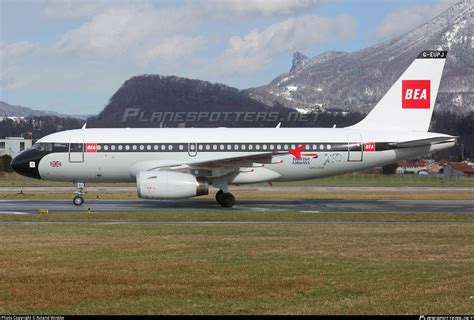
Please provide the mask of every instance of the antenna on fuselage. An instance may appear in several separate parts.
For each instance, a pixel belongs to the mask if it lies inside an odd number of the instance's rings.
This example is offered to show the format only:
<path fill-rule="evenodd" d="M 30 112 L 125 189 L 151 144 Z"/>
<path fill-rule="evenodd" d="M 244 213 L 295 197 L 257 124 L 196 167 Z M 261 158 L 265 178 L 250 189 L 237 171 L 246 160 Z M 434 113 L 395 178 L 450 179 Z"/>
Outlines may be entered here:
<path fill-rule="evenodd" d="M 281 126 L 281 122 L 279 122 L 275 128 L 280 128 Z"/>
<path fill-rule="evenodd" d="M 84 130 L 86 129 L 87 123 L 88 122 L 85 122 L 81 129 Z"/>

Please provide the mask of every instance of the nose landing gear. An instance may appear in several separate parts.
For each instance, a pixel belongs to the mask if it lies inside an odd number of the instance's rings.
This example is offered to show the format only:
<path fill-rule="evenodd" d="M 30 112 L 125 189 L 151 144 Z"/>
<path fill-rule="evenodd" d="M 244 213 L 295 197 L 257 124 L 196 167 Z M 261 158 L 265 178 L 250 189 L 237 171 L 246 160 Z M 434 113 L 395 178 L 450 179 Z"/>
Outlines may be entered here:
<path fill-rule="evenodd" d="M 85 184 L 82 182 L 77 182 L 76 185 L 75 197 L 73 199 L 73 204 L 77 206 L 81 206 L 84 202 L 84 198 L 83 197 L 85 194 Z"/>

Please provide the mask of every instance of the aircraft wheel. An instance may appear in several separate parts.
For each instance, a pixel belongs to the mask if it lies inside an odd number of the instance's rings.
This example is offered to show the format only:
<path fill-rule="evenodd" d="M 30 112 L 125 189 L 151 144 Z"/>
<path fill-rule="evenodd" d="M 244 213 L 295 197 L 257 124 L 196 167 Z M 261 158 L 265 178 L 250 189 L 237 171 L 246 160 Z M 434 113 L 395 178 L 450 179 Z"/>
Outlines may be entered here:
<path fill-rule="evenodd" d="M 216 193 L 215 197 L 217 202 L 220 203 L 220 199 L 224 193 L 222 190 L 220 190 Z"/>
<path fill-rule="evenodd" d="M 223 208 L 224 207 L 229 208 L 234 206 L 236 202 L 235 197 L 230 193 L 223 193 L 220 198 L 220 200 L 219 202 Z"/>
<path fill-rule="evenodd" d="M 73 201 L 74 205 L 79 206 L 80 206 L 84 203 L 84 199 L 80 196 L 75 196 L 73 199 Z"/>

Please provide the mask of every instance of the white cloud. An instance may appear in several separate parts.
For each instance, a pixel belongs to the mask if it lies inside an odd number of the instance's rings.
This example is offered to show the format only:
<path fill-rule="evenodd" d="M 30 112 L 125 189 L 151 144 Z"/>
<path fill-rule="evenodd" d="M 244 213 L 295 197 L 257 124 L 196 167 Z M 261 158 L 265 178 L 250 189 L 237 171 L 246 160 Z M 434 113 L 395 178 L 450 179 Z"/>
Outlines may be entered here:
<path fill-rule="evenodd" d="M 4 44 L 0 44 L 0 87 L 6 89 L 14 89 L 23 87 L 28 84 L 28 80 L 24 77 L 19 76 L 18 72 L 21 68 L 22 61 L 29 56 L 36 53 L 40 48 L 32 43 L 24 41 L 20 42 Z"/>
<path fill-rule="evenodd" d="M 145 0 L 117 0 L 113 1 L 109 0 L 41 0 L 41 11 L 44 16 L 62 18 L 78 18 L 86 16 L 93 16 L 112 8 L 131 8 L 144 6 L 146 4 Z"/>
<path fill-rule="evenodd" d="M 192 37 L 182 36 L 175 36 L 173 37 L 165 38 L 155 45 L 154 45 L 139 55 L 140 59 L 140 63 L 145 64 L 155 61 L 163 62 L 163 60 L 168 62 L 171 61 L 181 60 L 187 58 L 192 58 L 195 53 L 206 48 L 207 40 L 201 36 Z"/>
<path fill-rule="evenodd" d="M 178 2 L 146 0 L 42 0 L 40 14 L 50 19 L 63 33 L 51 41 L 50 36 L 46 41 L 40 38 L 38 45 L 27 42 L 0 44 L 1 71 L 0 76 L 0 90 L 9 95 L 24 96 L 23 92 L 36 92 L 53 97 L 61 96 L 72 107 L 77 99 L 85 101 L 84 97 L 104 96 L 104 102 L 130 76 L 146 73 L 171 74 L 181 76 L 199 78 L 229 83 L 227 77 L 235 73 L 246 74 L 252 73 L 270 65 L 274 56 L 294 50 L 301 50 L 331 39 L 351 36 L 355 31 L 356 20 L 348 16 L 332 17 L 320 17 L 304 14 L 313 10 L 322 0 L 184 0 Z M 248 33 L 236 31 L 258 22 L 269 27 L 254 30 Z M 63 19 L 80 19 L 72 23 Z"/>
<path fill-rule="evenodd" d="M 95 15 L 92 20 L 75 29 L 63 34 L 58 41 L 54 45 L 58 50 L 69 53 L 77 53 L 82 54 L 87 53 L 96 54 L 115 55 L 119 54 L 125 50 L 133 50 L 133 48 L 145 46 L 150 42 L 160 41 L 161 37 L 182 31 L 189 27 L 195 18 L 186 10 L 177 10 L 164 8 L 160 10 L 156 10 L 151 6 L 141 6 L 134 8 L 115 8 L 109 9 L 102 13 Z"/>
<path fill-rule="evenodd" d="M 229 41 L 229 45 L 217 63 L 218 69 L 213 70 L 219 74 L 229 74 L 236 73 L 247 74 L 255 72 L 270 65 L 272 58 L 276 55 L 295 50 L 300 50 L 309 46 L 322 43 L 332 38 L 347 38 L 354 35 L 356 27 L 356 22 L 354 18 L 349 16 L 325 17 L 311 15 L 307 15 L 296 18 L 290 18 L 284 21 L 272 25 L 262 31 L 255 29 L 243 37 L 237 36 L 233 36 Z"/>
<path fill-rule="evenodd" d="M 372 34 L 377 38 L 382 38 L 399 34 L 409 31 L 421 25 L 442 12 L 455 3 L 458 0 L 440 0 L 437 4 L 431 5 L 421 5 L 403 6 L 398 11 L 391 13 L 384 17 L 381 23 L 378 24 Z"/>
<path fill-rule="evenodd" d="M 312 9 L 321 0 L 251 0 L 202 0 L 200 4 L 201 10 L 207 11 L 207 14 L 218 18 L 241 17 L 276 16 L 288 15 Z"/>
<path fill-rule="evenodd" d="M 177 7 L 190 9 L 204 18 L 252 17 L 265 16 L 277 16 L 288 15 L 298 13 L 312 9 L 322 0 L 215 0 L 200 0 L 198 1 L 188 1 L 183 4 L 177 5 Z M 78 18 L 86 16 L 93 16 L 99 14 L 112 8 L 133 8 L 146 6 L 152 3 L 147 0 L 41 0 L 41 11 L 44 16 L 64 18 Z M 166 3 L 156 2 L 160 5 L 166 5 Z"/>
<path fill-rule="evenodd" d="M 29 42 L 23 41 L 21 42 L 12 43 L 4 44 L 0 44 L 0 58 L 2 62 L 2 66 L 7 60 L 18 59 L 33 52 L 38 49 L 38 46 Z"/>

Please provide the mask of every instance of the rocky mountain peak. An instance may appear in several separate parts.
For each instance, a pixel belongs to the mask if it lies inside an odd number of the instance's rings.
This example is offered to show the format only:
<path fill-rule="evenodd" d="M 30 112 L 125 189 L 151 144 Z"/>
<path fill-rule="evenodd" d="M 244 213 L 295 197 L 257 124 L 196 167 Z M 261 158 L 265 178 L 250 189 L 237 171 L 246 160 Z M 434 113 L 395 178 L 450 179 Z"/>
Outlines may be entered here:
<path fill-rule="evenodd" d="M 299 52 L 295 52 L 293 55 L 292 66 L 290 70 L 290 73 L 293 72 L 307 62 L 309 59 L 307 56 Z"/>
<path fill-rule="evenodd" d="M 474 50 L 474 8 L 471 0 L 464 0 L 455 4 L 437 16 L 411 31 L 365 49 L 348 53 L 334 51 L 322 53 L 312 58 L 306 59 L 295 68 L 295 58 L 291 70 L 277 77 L 268 85 L 248 90 L 251 96 L 259 101 L 269 105 L 282 105 L 307 111 L 322 109 L 340 109 L 365 113 L 369 112 L 403 72 L 413 61 L 419 53 L 425 50 L 448 50 L 448 55 L 440 86 L 436 107 L 439 111 L 464 114 L 474 111 Z"/>

